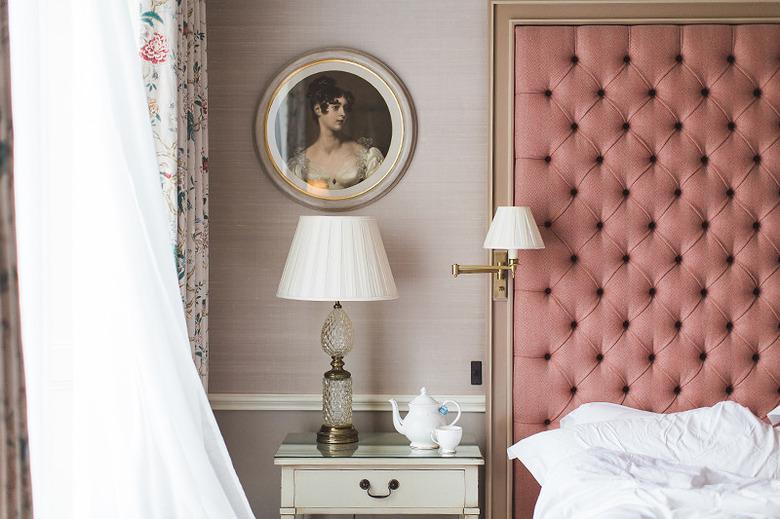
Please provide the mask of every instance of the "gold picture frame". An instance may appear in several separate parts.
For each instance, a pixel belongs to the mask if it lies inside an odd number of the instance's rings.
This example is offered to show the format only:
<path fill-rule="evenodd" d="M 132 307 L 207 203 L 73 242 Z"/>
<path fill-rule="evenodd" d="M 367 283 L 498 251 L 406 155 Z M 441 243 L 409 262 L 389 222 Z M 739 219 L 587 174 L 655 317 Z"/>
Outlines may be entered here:
<path fill-rule="evenodd" d="M 307 53 L 294 60 L 278 73 L 265 91 L 257 111 L 255 126 L 255 142 L 263 169 L 281 191 L 303 205 L 326 211 L 340 211 L 353 209 L 371 203 L 391 190 L 408 168 L 416 144 L 416 116 L 411 99 L 403 83 L 388 67 L 372 56 L 352 49 L 326 49 Z"/>

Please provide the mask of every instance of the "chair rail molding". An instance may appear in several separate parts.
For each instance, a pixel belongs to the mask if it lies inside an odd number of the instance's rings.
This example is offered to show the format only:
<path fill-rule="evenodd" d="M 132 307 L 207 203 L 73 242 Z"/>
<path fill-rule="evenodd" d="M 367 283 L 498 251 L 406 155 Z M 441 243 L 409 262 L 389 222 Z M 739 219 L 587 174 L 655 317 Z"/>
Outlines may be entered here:
<path fill-rule="evenodd" d="M 208 398 L 214 411 L 320 411 L 322 407 L 322 394 L 267 394 L 245 393 L 211 393 Z M 388 399 L 395 398 L 398 402 L 401 410 L 408 411 L 408 403 L 418 395 L 403 395 L 399 396 L 375 394 L 355 394 L 353 398 L 353 411 L 392 411 Z M 486 413 L 486 395 L 436 395 L 440 401 L 451 400 L 458 402 L 463 412 Z"/>

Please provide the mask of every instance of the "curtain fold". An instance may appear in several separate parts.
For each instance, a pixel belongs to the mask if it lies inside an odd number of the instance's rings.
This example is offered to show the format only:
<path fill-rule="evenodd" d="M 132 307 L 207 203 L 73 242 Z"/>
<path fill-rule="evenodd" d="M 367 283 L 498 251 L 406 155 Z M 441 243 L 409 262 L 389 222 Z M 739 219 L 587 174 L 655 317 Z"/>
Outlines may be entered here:
<path fill-rule="evenodd" d="M 24 519 L 32 517 L 32 503 L 27 428 L 25 387 L 21 343 L 16 255 L 13 167 L 13 139 L 10 78 L 10 63 L 7 1 L 2 0 L 0 4 L 0 393 L 0 482 L 2 494 L 0 498 L 0 519 Z"/>
<path fill-rule="evenodd" d="M 176 17 L 176 0 L 140 0 L 140 28 L 139 55 L 142 61 L 142 71 L 161 182 L 168 220 L 168 226 L 171 242 L 175 244 L 177 229 L 177 129 L 178 125 L 176 103 L 177 80 L 176 51 L 177 32 Z"/>
<path fill-rule="evenodd" d="M 205 0 L 140 0 L 141 33 L 140 50 L 150 118 L 168 216 L 168 220 L 193 360 L 205 389 L 208 383 L 208 167 L 206 33 Z"/>
<path fill-rule="evenodd" d="M 36 515 L 41 519 L 254 519 L 252 512 L 233 467 L 192 358 L 170 233 L 170 209 L 160 187 L 160 163 L 149 115 L 148 83 L 144 79 L 146 59 L 139 59 L 139 51 L 158 62 L 176 43 L 157 36 L 152 46 L 139 45 L 140 20 L 137 0 L 110 3 L 103 0 L 19 0 L 12 2 L 13 72 L 17 178 L 16 199 L 20 258 L 21 315 L 28 373 L 31 403 L 30 427 Z M 63 452 L 63 469 L 42 463 Z M 72 389 L 62 398 L 54 398 L 68 381 Z M 147 13 L 154 24 L 159 29 L 159 19 Z"/>
<path fill-rule="evenodd" d="M 193 358 L 204 387 L 208 388 L 208 363 L 209 359 L 208 336 L 208 246 L 209 242 L 208 209 L 208 168 L 206 22 L 205 0 L 179 0 L 177 10 L 178 48 L 177 59 L 178 92 L 177 102 L 178 140 L 177 199 L 177 228 L 176 255 L 180 289 L 182 293 L 188 332 Z"/>

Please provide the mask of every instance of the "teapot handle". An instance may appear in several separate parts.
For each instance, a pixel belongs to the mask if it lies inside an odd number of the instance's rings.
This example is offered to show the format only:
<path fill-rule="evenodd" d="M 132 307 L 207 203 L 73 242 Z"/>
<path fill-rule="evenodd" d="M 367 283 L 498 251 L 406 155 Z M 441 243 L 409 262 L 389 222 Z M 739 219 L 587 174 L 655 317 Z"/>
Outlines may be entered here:
<path fill-rule="evenodd" d="M 443 402 L 443 405 L 446 405 L 447 403 L 451 403 L 455 405 L 457 408 L 457 415 L 455 419 L 449 424 L 451 426 L 456 424 L 460 418 L 461 416 L 461 410 L 460 405 L 456 402 L 451 400 L 447 400 Z"/>

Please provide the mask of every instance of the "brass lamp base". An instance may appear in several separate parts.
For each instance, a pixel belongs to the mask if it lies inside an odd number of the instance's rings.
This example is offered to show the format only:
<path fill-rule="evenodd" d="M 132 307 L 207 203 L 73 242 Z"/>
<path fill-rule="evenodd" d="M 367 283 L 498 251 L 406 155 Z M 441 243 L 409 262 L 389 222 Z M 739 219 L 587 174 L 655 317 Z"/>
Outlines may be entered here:
<path fill-rule="evenodd" d="M 358 442 L 358 434 L 356 429 L 352 425 L 346 426 L 334 426 L 322 425 L 320 430 L 317 434 L 317 443 L 321 444 L 332 445 L 353 444 Z"/>

